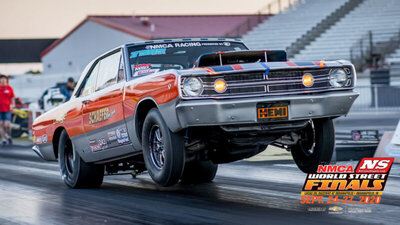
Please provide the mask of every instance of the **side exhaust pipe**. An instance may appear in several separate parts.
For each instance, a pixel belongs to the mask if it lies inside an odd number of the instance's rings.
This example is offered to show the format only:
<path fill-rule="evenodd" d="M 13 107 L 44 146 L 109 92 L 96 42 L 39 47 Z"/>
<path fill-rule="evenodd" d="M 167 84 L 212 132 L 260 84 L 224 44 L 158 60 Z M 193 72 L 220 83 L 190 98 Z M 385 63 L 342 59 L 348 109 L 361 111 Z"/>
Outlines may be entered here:
<path fill-rule="evenodd" d="M 38 145 L 34 145 L 32 148 L 32 149 L 38 156 L 44 160 L 45 160 L 42 154 L 41 153 Z"/>

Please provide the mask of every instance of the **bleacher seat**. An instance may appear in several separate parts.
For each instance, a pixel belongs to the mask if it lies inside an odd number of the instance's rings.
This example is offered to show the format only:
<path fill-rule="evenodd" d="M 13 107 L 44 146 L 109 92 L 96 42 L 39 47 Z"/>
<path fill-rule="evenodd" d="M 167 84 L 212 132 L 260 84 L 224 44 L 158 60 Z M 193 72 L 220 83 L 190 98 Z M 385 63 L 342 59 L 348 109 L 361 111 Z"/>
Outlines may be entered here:
<path fill-rule="evenodd" d="M 398 64 L 399 66 L 400 62 L 400 47 L 398 48 L 388 57 L 387 58 L 386 60 L 388 64 Z"/>
<path fill-rule="evenodd" d="M 345 3 L 348 0 L 308 0 L 304 1 L 299 1 L 291 8 L 282 13 L 276 15 L 262 23 L 245 35 L 242 38 L 251 49 L 285 49 L 289 46 L 309 30 Z"/>
<path fill-rule="evenodd" d="M 339 21 L 299 53 L 293 57 L 293 60 L 303 61 L 304 60 L 319 60 L 324 59 L 328 60 L 343 59 L 350 60 L 350 50 L 351 46 L 365 36 L 371 30 L 373 34 L 373 42 L 378 43 L 388 41 L 395 33 L 399 31 L 400 25 L 400 0 L 366 0 Z"/>

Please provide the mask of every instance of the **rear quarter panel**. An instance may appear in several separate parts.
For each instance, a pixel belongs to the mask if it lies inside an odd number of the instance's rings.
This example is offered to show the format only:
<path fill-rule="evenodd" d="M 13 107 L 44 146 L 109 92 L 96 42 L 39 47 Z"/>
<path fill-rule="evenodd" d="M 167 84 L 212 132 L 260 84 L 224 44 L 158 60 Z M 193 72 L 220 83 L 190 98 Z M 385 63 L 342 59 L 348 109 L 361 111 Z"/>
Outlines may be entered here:
<path fill-rule="evenodd" d="M 84 133 L 81 116 L 81 102 L 75 99 L 71 99 L 71 100 L 56 108 L 45 113 L 36 119 L 33 124 L 32 129 L 33 134 L 34 138 L 34 143 L 38 145 L 49 143 L 53 143 L 55 131 L 61 127 L 65 129 L 70 137 Z"/>

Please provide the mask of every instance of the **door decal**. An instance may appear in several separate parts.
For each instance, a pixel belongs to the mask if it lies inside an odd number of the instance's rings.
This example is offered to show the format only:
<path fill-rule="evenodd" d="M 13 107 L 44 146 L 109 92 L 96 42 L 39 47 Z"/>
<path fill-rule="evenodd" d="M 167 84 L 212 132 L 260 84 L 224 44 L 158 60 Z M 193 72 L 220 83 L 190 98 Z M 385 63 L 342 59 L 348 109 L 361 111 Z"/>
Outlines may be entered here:
<path fill-rule="evenodd" d="M 110 111 L 108 107 L 106 107 L 89 113 L 89 125 L 105 121 L 112 117 L 115 113 L 115 109 L 111 111 Z"/>

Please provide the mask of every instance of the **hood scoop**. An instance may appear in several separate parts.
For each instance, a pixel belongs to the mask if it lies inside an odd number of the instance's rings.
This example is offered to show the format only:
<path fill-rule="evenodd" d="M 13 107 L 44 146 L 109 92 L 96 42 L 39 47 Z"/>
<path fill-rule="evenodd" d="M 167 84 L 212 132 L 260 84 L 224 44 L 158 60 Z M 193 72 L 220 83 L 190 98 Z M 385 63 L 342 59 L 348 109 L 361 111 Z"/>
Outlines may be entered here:
<path fill-rule="evenodd" d="M 198 58 L 194 64 L 194 67 L 205 67 L 218 66 L 229 65 L 250 63 L 265 62 L 283 62 L 287 61 L 287 55 L 285 51 L 281 50 L 249 50 L 245 51 L 222 52 L 212 53 L 207 53 L 202 55 Z"/>

